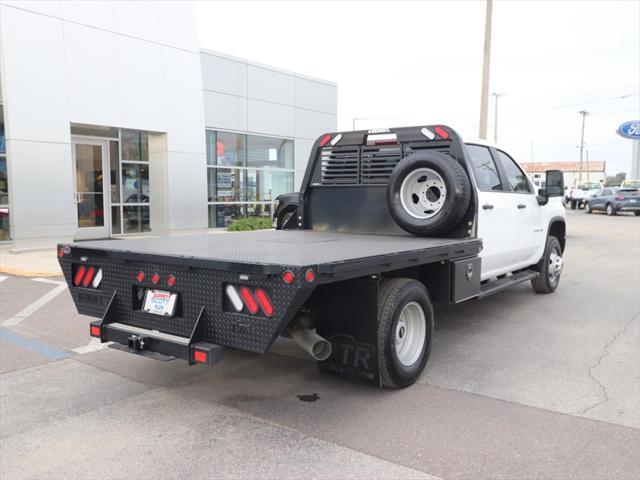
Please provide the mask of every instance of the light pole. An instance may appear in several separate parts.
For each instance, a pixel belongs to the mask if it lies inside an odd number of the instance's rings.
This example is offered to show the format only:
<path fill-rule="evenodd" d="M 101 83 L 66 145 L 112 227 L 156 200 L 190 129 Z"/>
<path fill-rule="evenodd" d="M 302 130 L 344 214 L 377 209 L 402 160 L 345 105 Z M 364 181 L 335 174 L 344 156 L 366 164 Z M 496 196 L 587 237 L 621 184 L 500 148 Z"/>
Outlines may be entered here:
<path fill-rule="evenodd" d="M 582 117 L 581 139 L 580 146 L 579 172 L 579 182 L 582 182 L 583 163 L 584 139 L 585 125 L 586 116 L 590 113 L 584 110 L 579 112 Z"/>
<path fill-rule="evenodd" d="M 491 42 L 492 8 L 493 0 L 487 0 L 486 5 L 485 27 L 484 42 L 482 79 L 481 102 L 480 114 L 479 137 L 486 140 L 487 136 L 488 99 L 489 77 L 490 64 Z"/>
<path fill-rule="evenodd" d="M 491 94 L 493 95 L 495 99 L 494 112 L 494 144 L 498 145 L 497 144 L 497 142 L 498 134 L 497 136 L 498 128 L 498 99 L 502 96 L 507 94 L 503 93 L 495 93 L 495 92 Z"/>

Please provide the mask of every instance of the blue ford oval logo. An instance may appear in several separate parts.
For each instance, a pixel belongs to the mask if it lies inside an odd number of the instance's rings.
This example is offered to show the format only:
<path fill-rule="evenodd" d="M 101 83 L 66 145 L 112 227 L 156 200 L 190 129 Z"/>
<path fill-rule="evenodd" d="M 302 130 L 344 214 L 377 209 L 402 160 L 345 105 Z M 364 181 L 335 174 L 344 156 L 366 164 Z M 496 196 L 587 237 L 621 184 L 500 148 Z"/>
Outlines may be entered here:
<path fill-rule="evenodd" d="M 631 121 L 621 124 L 617 131 L 618 134 L 624 137 L 636 140 L 640 140 L 640 120 L 635 121 Z"/>

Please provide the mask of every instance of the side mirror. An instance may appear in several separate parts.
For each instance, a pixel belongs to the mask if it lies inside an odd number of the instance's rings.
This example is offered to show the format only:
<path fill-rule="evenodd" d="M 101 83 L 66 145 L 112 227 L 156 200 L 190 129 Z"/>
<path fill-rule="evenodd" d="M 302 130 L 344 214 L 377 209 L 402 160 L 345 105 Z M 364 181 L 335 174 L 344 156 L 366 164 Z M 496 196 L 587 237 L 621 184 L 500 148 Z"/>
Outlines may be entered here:
<path fill-rule="evenodd" d="M 539 189 L 537 197 L 538 203 L 539 205 L 543 205 L 547 204 L 550 197 L 560 197 L 564 196 L 564 190 L 565 190 L 563 173 L 559 170 L 546 170 L 545 188 Z"/>
<path fill-rule="evenodd" d="M 563 195 L 564 187 L 564 180 L 562 171 L 558 170 L 547 170 L 546 173 L 546 190 L 545 194 L 549 197 L 557 197 Z"/>

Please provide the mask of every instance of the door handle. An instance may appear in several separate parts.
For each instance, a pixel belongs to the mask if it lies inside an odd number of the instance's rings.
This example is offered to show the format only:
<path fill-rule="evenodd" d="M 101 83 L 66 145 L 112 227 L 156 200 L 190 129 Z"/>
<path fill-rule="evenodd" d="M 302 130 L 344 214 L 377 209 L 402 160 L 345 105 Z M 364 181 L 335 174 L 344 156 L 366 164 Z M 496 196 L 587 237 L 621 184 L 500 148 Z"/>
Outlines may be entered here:
<path fill-rule="evenodd" d="M 494 206 L 490 204 L 485 204 L 481 207 L 486 210 L 490 210 L 494 208 Z"/>
<path fill-rule="evenodd" d="M 518 209 L 522 209 L 526 208 L 526 205 L 524 204 L 518 204 L 517 207 Z"/>

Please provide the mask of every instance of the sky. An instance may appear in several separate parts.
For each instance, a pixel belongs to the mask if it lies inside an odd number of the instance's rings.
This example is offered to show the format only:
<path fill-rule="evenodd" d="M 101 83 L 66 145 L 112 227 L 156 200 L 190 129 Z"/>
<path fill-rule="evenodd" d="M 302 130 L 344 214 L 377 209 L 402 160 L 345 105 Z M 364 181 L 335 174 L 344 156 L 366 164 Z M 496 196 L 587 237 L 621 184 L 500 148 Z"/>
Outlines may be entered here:
<path fill-rule="evenodd" d="M 195 2 L 199 46 L 338 83 L 338 130 L 359 129 L 440 123 L 451 126 L 467 140 L 478 138 L 485 11 L 485 1 L 207 1 Z M 494 0 L 493 26 L 489 93 L 499 93 L 498 144 L 519 161 L 578 161 L 582 110 L 589 111 L 585 124 L 585 160 L 606 161 L 608 175 L 631 170 L 631 141 L 614 133 L 624 121 L 640 120 L 640 0 L 525 1 Z M 494 97 L 490 97 L 488 138 L 494 140 Z"/>

